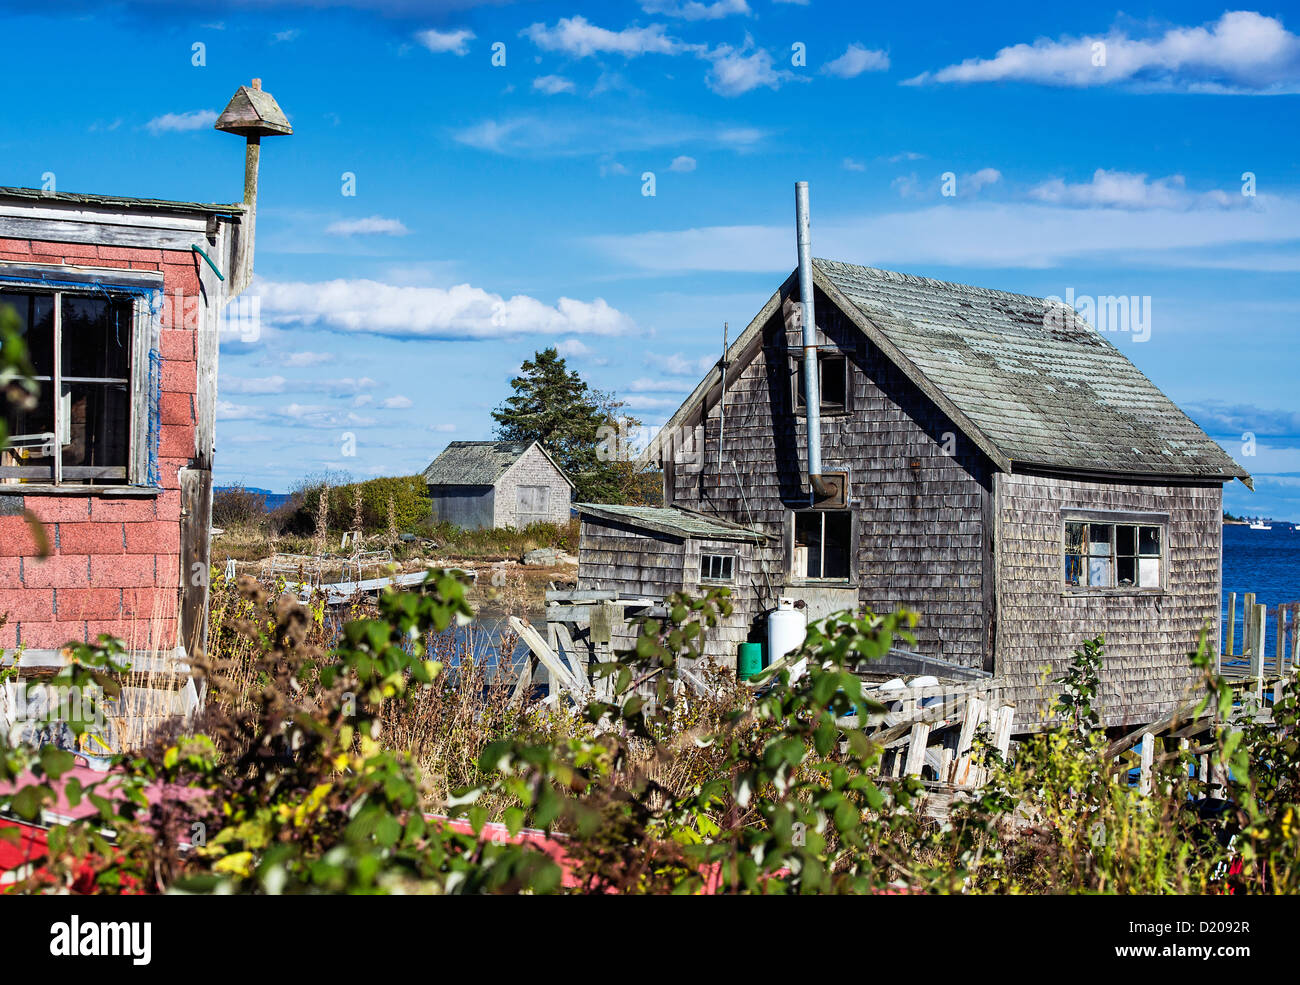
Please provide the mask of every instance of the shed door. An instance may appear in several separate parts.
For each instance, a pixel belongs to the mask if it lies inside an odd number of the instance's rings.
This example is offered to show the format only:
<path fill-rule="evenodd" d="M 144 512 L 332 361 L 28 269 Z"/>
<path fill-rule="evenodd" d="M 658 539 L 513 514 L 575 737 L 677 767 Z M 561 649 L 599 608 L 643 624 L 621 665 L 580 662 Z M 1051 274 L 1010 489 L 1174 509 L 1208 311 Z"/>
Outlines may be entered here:
<path fill-rule="evenodd" d="M 550 522 L 551 518 L 549 514 L 549 487 L 543 486 L 518 486 L 517 491 L 517 500 L 516 519 L 518 528 L 522 528 L 534 523 Z"/>

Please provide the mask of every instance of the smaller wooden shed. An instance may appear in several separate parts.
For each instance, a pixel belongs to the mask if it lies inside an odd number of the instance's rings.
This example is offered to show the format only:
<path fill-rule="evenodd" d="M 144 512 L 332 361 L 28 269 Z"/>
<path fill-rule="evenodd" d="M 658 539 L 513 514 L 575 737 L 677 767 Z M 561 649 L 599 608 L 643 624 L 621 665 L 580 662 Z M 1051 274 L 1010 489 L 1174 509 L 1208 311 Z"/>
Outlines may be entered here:
<path fill-rule="evenodd" d="M 541 443 L 536 441 L 454 441 L 428 467 L 423 474 L 432 501 L 432 515 L 435 522 L 448 522 L 465 529 L 514 527 L 520 529 L 536 523 L 568 523 L 574 485 Z"/>

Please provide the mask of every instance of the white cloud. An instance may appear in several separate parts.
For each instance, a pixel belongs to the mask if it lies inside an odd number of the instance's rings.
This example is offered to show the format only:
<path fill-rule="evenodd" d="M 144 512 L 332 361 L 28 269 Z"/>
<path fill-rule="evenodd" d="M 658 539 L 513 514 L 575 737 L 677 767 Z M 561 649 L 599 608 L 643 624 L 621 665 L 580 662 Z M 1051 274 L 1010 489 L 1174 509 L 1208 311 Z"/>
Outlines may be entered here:
<path fill-rule="evenodd" d="M 693 385 L 683 380 L 667 380 L 660 378 L 638 378 L 627 387 L 628 391 L 634 393 L 661 392 L 685 393 L 692 389 Z M 681 365 L 689 369 L 691 373 L 707 371 L 708 366 L 699 370 L 697 365 L 684 359 Z"/>
<path fill-rule="evenodd" d="M 717 363 L 717 356 L 704 356 L 693 359 L 687 357 L 679 353 L 664 355 L 656 353 L 646 353 L 645 358 L 648 363 L 661 369 L 661 371 L 670 375 L 691 377 L 697 379 Z"/>
<path fill-rule="evenodd" d="M 258 419 L 265 416 L 264 412 L 252 406 L 237 404 L 232 402 L 219 400 L 216 405 L 216 415 L 218 420 L 227 421 Z"/>
<path fill-rule="evenodd" d="M 738 48 L 727 45 L 721 45 L 702 56 L 712 63 L 705 81 L 713 91 L 725 97 L 734 97 L 761 87 L 778 89 L 783 82 L 794 79 L 808 81 L 806 77 L 797 76 L 788 70 L 775 68 L 773 56 L 765 49 L 754 49 L 750 39 L 746 38 L 745 44 Z"/>
<path fill-rule="evenodd" d="M 922 159 L 925 155 L 911 151 L 906 151 L 891 156 L 887 159 L 891 163 L 898 163 L 904 161 L 913 161 Z"/>
<path fill-rule="evenodd" d="M 484 120 L 450 133 L 454 141 L 483 151 L 517 157 L 540 157 L 600 155 L 603 161 L 611 161 L 616 154 L 692 144 L 741 151 L 749 150 L 761 143 L 769 132 L 756 127 L 690 117 L 657 115 L 651 119 L 631 116 L 603 116 L 583 114 L 537 114 Z"/>
<path fill-rule="evenodd" d="M 545 75 L 534 79 L 533 89 L 549 95 L 575 91 L 575 85 L 571 80 L 557 75 Z"/>
<path fill-rule="evenodd" d="M 287 382 L 285 377 L 278 375 L 273 375 L 267 377 L 253 378 L 221 377 L 219 387 L 219 391 L 238 394 L 276 394 L 284 392 Z"/>
<path fill-rule="evenodd" d="M 427 427 L 427 430 L 435 432 L 445 433 L 456 432 L 456 425 L 448 423 L 438 423 L 436 424 L 432 424 Z"/>
<path fill-rule="evenodd" d="M 746 0 L 717 0 L 707 3 L 696 0 L 642 0 L 642 9 L 647 13 L 679 18 L 690 21 L 713 20 L 733 15 L 750 15 L 751 11 Z"/>
<path fill-rule="evenodd" d="M 406 409 L 413 406 L 413 401 L 404 395 L 396 395 L 392 397 L 386 398 L 380 402 L 379 406 L 385 409 Z"/>
<path fill-rule="evenodd" d="M 842 55 L 823 66 L 822 72 L 842 78 L 852 78 L 869 71 L 883 71 L 888 69 L 890 64 L 889 56 L 885 51 L 869 49 L 858 43 L 851 43 Z"/>
<path fill-rule="evenodd" d="M 693 157 L 682 155 L 673 159 L 669 167 L 670 171 L 683 173 L 695 171 L 698 163 Z"/>
<path fill-rule="evenodd" d="M 931 73 L 927 72 L 908 80 L 908 84 L 1019 81 L 1074 88 L 1123 83 L 1141 90 L 1267 94 L 1300 92 L 1300 37 L 1287 31 L 1279 20 L 1252 11 L 1229 11 L 1207 26 L 1171 28 L 1152 38 L 1132 38 L 1118 28 L 1099 36 L 1044 38 L 1003 48 L 991 59 L 971 58 Z"/>
<path fill-rule="evenodd" d="M 362 427 L 374 425 L 378 422 L 375 418 L 361 416 L 351 412 L 341 412 L 325 406 L 295 403 L 290 403 L 271 413 L 283 425 L 313 428 Z"/>
<path fill-rule="evenodd" d="M 615 54 L 630 58 L 648 54 L 676 54 L 694 48 L 668 36 L 664 25 L 651 25 L 647 27 L 629 27 L 617 32 L 596 26 L 579 14 L 570 18 L 560 18 L 554 27 L 548 27 L 543 23 L 534 23 L 520 33 L 543 50 L 562 53 L 575 57 L 588 57 L 604 54 Z"/>
<path fill-rule="evenodd" d="M 675 409 L 680 404 L 680 400 L 673 398 L 658 397 L 634 394 L 621 397 L 625 406 L 631 410 Z"/>
<path fill-rule="evenodd" d="M 468 53 L 468 42 L 476 38 L 473 31 L 464 28 L 448 31 L 440 31 L 433 29 L 429 29 L 417 32 L 415 37 L 425 48 L 434 53 L 449 53 L 462 56 Z"/>
<path fill-rule="evenodd" d="M 1188 191 L 1184 175 L 1176 174 L 1149 181 L 1148 174 L 1106 170 L 1098 168 L 1089 182 L 1069 183 L 1060 178 L 1050 179 L 1031 188 L 1029 193 L 1032 198 L 1045 202 L 1075 206 L 1132 209 L 1183 209 L 1195 207 L 1217 207 L 1224 208 L 1242 204 L 1241 195 L 1234 197 L 1219 189 L 1198 193 Z"/>
<path fill-rule="evenodd" d="M 312 367 L 334 362 L 336 358 L 335 354 L 309 351 L 301 351 L 281 354 L 276 356 L 274 361 L 287 367 Z"/>
<path fill-rule="evenodd" d="M 876 214 L 836 217 L 814 224 L 818 256 L 905 270 L 919 264 L 997 268 L 1047 268 L 1094 259 L 1149 268 L 1219 268 L 1300 270 L 1300 253 L 1295 249 L 1296 229 L 1300 229 L 1300 199 L 1261 196 L 1247 205 L 1231 209 L 1201 206 L 1182 209 L 1081 208 L 1042 202 L 1000 202 L 949 200 L 923 207 Z M 714 270 L 784 274 L 792 269 L 790 234 L 785 225 L 708 227 L 593 237 L 591 245 L 630 268 L 661 273 Z"/>
<path fill-rule="evenodd" d="M 382 235 L 401 236 L 409 234 L 409 230 L 400 220 L 376 215 L 354 220 L 336 221 L 327 227 L 326 234 L 339 236 L 368 235 Z"/>
<path fill-rule="evenodd" d="M 866 167 L 865 164 L 852 158 L 845 157 L 842 162 L 842 167 L 846 170 L 857 172 L 865 171 Z"/>
<path fill-rule="evenodd" d="M 476 339 L 514 337 L 529 334 L 569 334 L 610 336 L 630 333 L 635 327 L 632 319 L 600 298 L 588 302 L 562 297 L 552 306 L 523 294 L 507 298 L 464 283 L 447 289 L 431 287 L 399 286 L 363 279 L 339 279 L 321 282 L 259 282 L 256 288 L 262 299 L 262 316 L 275 325 L 316 325 L 347 333 L 367 333 L 397 338 Z"/>
<path fill-rule="evenodd" d="M 1001 173 L 997 169 L 985 167 L 973 173 L 962 176 L 958 183 L 959 192 L 966 192 L 975 193 L 985 187 L 998 183 L 1002 177 Z"/>
<path fill-rule="evenodd" d="M 576 358 L 590 355 L 593 351 L 588 345 L 577 339 L 570 338 L 561 341 L 555 344 L 555 348 L 560 356 L 568 358 L 572 357 Z"/>
<path fill-rule="evenodd" d="M 296 39 L 302 32 L 298 29 L 290 29 L 273 33 L 273 42 L 280 43 L 289 42 Z"/>
<path fill-rule="evenodd" d="M 180 113 L 168 113 L 150 120 L 146 125 L 147 129 L 155 135 L 166 132 L 182 132 L 193 131 L 212 127 L 218 116 L 217 110 L 203 109 Z"/>

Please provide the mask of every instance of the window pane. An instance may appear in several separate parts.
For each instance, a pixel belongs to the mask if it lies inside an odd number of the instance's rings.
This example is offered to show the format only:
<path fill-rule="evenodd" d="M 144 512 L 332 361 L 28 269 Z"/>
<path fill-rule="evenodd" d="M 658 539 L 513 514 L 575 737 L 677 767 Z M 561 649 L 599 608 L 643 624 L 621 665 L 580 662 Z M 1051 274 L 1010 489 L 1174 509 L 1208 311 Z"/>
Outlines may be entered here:
<path fill-rule="evenodd" d="M 1067 553 L 1083 553 L 1084 523 L 1068 522 L 1065 525 L 1065 549 Z"/>
<path fill-rule="evenodd" d="M 1150 556 L 1160 554 L 1161 540 L 1161 528 L 1153 526 L 1143 526 L 1140 530 L 1139 542 L 1140 554 Z"/>
<path fill-rule="evenodd" d="M 53 378 L 53 294 L 29 294 L 5 292 L 0 294 L 0 304 L 10 305 L 19 318 L 18 330 L 25 342 L 36 377 Z"/>
<path fill-rule="evenodd" d="M 1116 561 L 1117 585 L 1123 587 L 1131 587 L 1137 584 L 1137 558 L 1130 556 L 1119 556 Z"/>
<path fill-rule="evenodd" d="M 813 511 L 795 513 L 794 526 L 795 542 L 796 548 L 803 548 L 806 559 L 800 571 L 796 566 L 796 575 L 812 578 L 821 577 L 821 527 L 822 513 Z M 801 553 L 796 549 L 796 554 Z"/>
<path fill-rule="evenodd" d="M 1089 553 L 1094 556 L 1109 557 L 1112 552 L 1111 548 L 1113 528 L 1110 524 L 1089 524 Z"/>
<path fill-rule="evenodd" d="M 124 384 L 68 384 L 64 386 L 63 413 L 62 460 L 64 466 L 126 467 L 129 432 L 129 387 Z"/>
<path fill-rule="evenodd" d="M 62 295 L 62 372 L 65 377 L 78 377 L 128 379 L 133 306 L 131 301 L 88 296 Z"/>
<path fill-rule="evenodd" d="M 1082 584 L 1086 584 L 1086 580 L 1082 580 L 1084 571 L 1083 564 L 1083 558 L 1079 555 L 1066 555 L 1065 560 L 1065 581 L 1067 585 L 1076 586 Z"/>
<path fill-rule="evenodd" d="M 733 567 L 734 565 L 734 558 L 730 555 L 720 558 L 721 564 L 721 568 L 719 576 L 722 580 L 732 580 L 734 573 Z"/>
<path fill-rule="evenodd" d="M 838 410 L 846 407 L 846 361 L 844 357 L 822 357 L 819 362 L 821 395 L 821 407 L 827 410 Z"/>
<path fill-rule="evenodd" d="M 1139 587 L 1149 587 L 1158 588 L 1160 584 L 1160 558 L 1143 558 L 1139 559 Z"/>
<path fill-rule="evenodd" d="M 824 571 L 822 578 L 848 578 L 850 574 L 851 516 L 848 512 L 826 512 L 825 516 L 824 551 Z"/>
<path fill-rule="evenodd" d="M 17 405 L 0 396 L 0 405 L 3 403 L 8 442 L 4 450 L 0 452 L 0 466 L 44 467 L 53 468 L 53 403 L 50 398 L 51 386 L 49 382 L 37 383 L 39 390 L 36 408 L 28 411 L 20 410 Z"/>
<path fill-rule="evenodd" d="M 1116 555 L 1137 555 L 1136 538 L 1137 528 L 1130 525 L 1121 525 L 1116 527 Z"/>
<path fill-rule="evenodd" d="M 1095 587 L 1112 587 L 1112 561 L 1107 558 L 1091 557 L 1089 567 L 1089 585 Z"/>

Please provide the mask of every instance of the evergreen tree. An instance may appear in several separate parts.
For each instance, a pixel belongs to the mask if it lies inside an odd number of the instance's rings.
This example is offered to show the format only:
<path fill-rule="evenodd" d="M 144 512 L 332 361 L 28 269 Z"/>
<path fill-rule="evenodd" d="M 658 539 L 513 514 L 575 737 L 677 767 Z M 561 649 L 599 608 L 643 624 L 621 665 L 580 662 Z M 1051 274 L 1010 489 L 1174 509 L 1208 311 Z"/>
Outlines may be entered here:
<path fill-rule="evenodd" d="M 551 346 L 522 363 L 521 373 L 511 381 L 512 395 L 492 413 L 499 439 L 517 441 L 539 440 L 576 484 L 579 501 L 608 500 L 606 465 L 597 458 L 598 431 L 607 422 L 599 397 L 575 371 L 570 370 L 555 348 Z"/>

